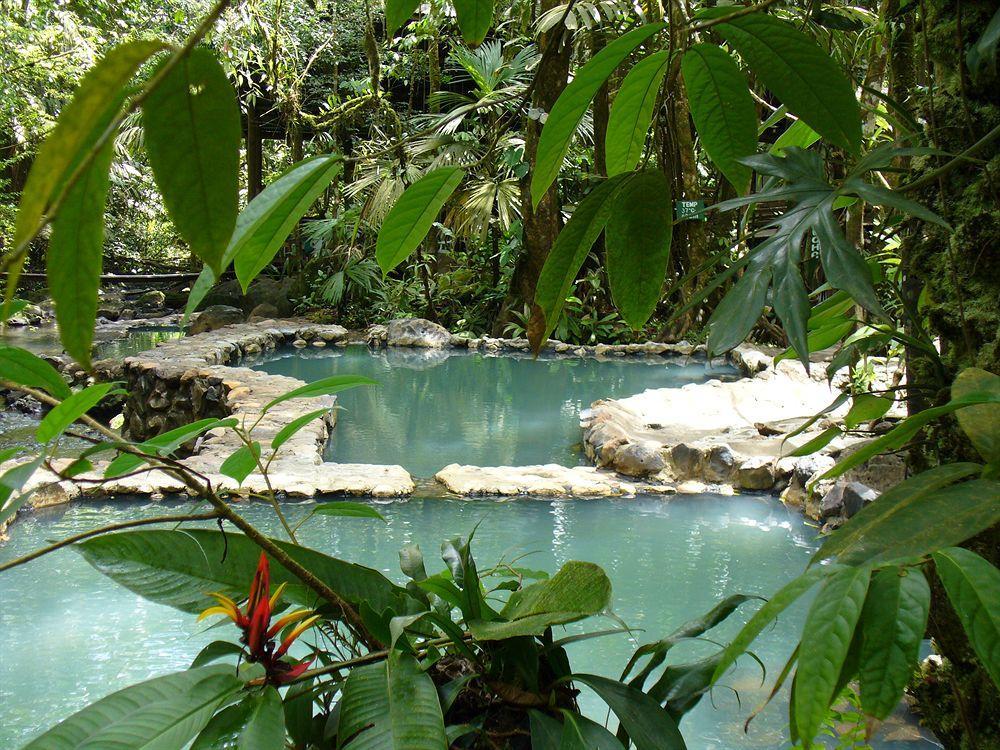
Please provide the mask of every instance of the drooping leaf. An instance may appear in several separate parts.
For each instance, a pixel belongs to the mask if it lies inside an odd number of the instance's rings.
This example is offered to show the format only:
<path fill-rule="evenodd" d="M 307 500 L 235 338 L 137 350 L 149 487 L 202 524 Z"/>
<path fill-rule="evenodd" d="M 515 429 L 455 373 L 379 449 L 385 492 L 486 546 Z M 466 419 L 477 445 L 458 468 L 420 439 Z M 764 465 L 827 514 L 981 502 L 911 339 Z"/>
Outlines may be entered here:
<path fill-rule="evenodd" d="M 871 572 L 867 567 L 850 567 L 830 575 L 811 606 L 803 630 L 809 640 L 808 648 L 800 649 L 796 674 L 795 717 L 798 736 L 808 747 L 828 714 L 829 707 L 835 697 L 835 690 L 867 593 Z"/>
<path fill-rule="evenodd" d="M 883 720 L 894 710 L 902 698 L 903 692 L 915 669 L 930 607 L 930 588 L 922 572 L 915 568 L 888 567 L 878 572 L 872 579 L 859 626 L 862 638 L 859 660 L 859 671 L 862 707 L 868 715 Z"/>
<path fill-rule="evenodd" d="M 72 392 L 57 370 L 44 360 L 32 353 L 20 348 L 0 344 L 0 378 L 18 385 L 41 389 L 53 396 L 62 399 L 70 397 Z"/>
<path fill-rule="evenodd" d="M 729 350 L 744 341 L 760 316 L 765 304 L 771 280 L 770 271 L 764 264 L 751 259 L 749 267 L 714 310 L 709 321 L 708 352 L 713 356 Z"/>
<path fill-rule="evenodd" d="M 585 717 L 567 712 L 563 713 L 563 723 L 536 710 L 530 710 L 529 715 L 532 750 L 623 750 L 623 746 L 614 735 L 602 726 Z"/>
<path fill-rule="evenodd" d="M 844 419 L 845 426 L 849 429 L 854 429 L 862 424 L 879 419 L 889 410 L 894 402 L 891 398 L 877 396 L 873 394 L 864 393 L 853 396 L 851 407 Z"/>
<path fill-rule="evenodd" d="M 94 325 L 97 313 L 104 238 L 104 209 L 110 181 L 109 171 L 114 152 L 114 141 L 110 138 L 68 192 L 52 224 L 52 232 L 46 255 L 46 269 L 49 288 L 53 298 L 61 342 L 68 353 L 85 368 L 90 369 Z"/>
<path fill-rule="evenodd" d="M 836 571 L 836 567 L 813 567 L 786 584 L 767 601 L 750 619 L 726 648 L 714 674 L 714 682 L 718 680 L 739 656 L 743 654 L 760 633 L 782 612 L 807 592 L 823 577 Z"/>
<path fill-rule="evenodd" d="M 444 167 L 430 171 L 406 189 L 386 216 L 379 231 L 376 246 L 376 259 L 385 275 L 409 256 L 422 242 L 444 204 L 461 182 L 466 172 L 458 167 Z"/>
<path fill-rule="evenodd" d="M 919 218 L 927 222 L 936 224 L 947 229 L 952 228 L 942 217 L 920 204 L 905 197 L 901 193 L 882 186 L 864 181 L 861 177 L 854 175 L 845 180 L 839 192 L 843 195 L 855 195 L 874 205 L 897 209 L 905 215 Z"/>
<path fill-rule="evenodd" d="M 954 547 L 941 550 L 933 555 L 937 573 L 960 620 L 972 646 L 984 667 L 996 686 L 1000 688 L 1000 571 L 980 556 L 966 549 Z"/>
<path fill-rule="evenodd" d="M 337 501 L 317 505 L 312 511 L 314 514 L 332 516 L 366 518 L 376 519 L 386 521 L 385 517 L 369 504 L 344 501 Z"/>
<path fill-rule="evenodd" d="M 385 6 L 386 20 L 386 29 L 387 33 L 390 38 L 410 19 L 420 4 L 420 0 L 386 0 Z"/>
<path fill-rule="evenodd" d="M 200 651 L 192 662 L 189 668 L 197 668 L 225 658 L 232 657 L 234 662 L 243 652 L 242 645 L 228 641 L 213 641 L 207 645 Z"/>
<path fill-rule="evenodd" d="M 55 127 L 48 136 L 35 157 L 21 196 L 13 241 L 15 248 L 34 234 L 46 212 L 82 159 L 106 130 L 121 107 L 125 94 L 124 87 L 142 63 L 165 46 L 162 42 L 145 40 L 125 43 L 112 49 L 83 77 L 72 101 L 63 108 Z"/>
<path fill-rule="evenodd" d="M 633 170 L 640 160 L 660 87 L 669 65 L 669 51 L 652 53 L 632 67 L 624 79 L 611 107 L 606 136 L 606 165 L 609 176 Z"/>
<path fill-rule="evenodd" d="M 482 43 L 493 23 L 494 7 L 494 0 L 454 0 L 453 4 L 463 39 L 469 45 L 476 46 Z"/>
<path fill-rule="evenodd" d="M 308 413 L 297 418 L 283 427 L 275 436 L 272 440 L 271 445 L 272 450 L 277 451 L 288 440 L 308 424 L 330 413 L 330 409 L 325 407 Z"/>
<path fill-rule="evenodd" d="M 35 458 L 16 465 L 6 470 L 0 477 L 0 526 L 14 516 L 30 497 L 33 491 L 20 491 L 41 465 L 45 457 L 44 454 Z"/>
<path fill-rule="evenodd" d="M 205 265 L 190 290 L 181 323 L 182 328 L 186 327 L 190 318 L 207 295 L 216 282 L 216 277 L 209 265 Z"/>
<path fill-rule="evenodd" d="M 580 201 L 566 225 L 560 232 L 548 255 L 536 285 L 535 294 L 528 334 L 533 350 L 537 352 L 556 326 L 566 299 L 578 272 L 597 238 L 604 229 L 610 217 L 614 195 L 629 175 L 623 174 L 605 180 Z"/>
<path fill-rule="evenodd" d="M 385 662 L 359 667 L 351 671 L 344 685 L 338 727 L 338 747 L 353 750 L 439 750 L 447 746 L 443 718 L 436 688 L 430 677 L 421 670 L 415 657 L 394 650 Z"/>
<path fill-rule="evenodd" d="M 361 386 L 370 386 L 379 385 L 378 381 L 363 376 L 345 375 L 337 375 L 322 379 L 295 389 L 269 402 L 263 409 L 265 413 L 278 404 L 290 400 L 300 398 L 309 398 L 326 395 L 331 395 L 346 389 Z"/>
<path fill-rule="evenodd" d="M 243 687 L 232 666 L 218 665 L 188 670 L 156 678 L 125 688 L 93 703 L 66 719 L 25 746 L 22 750 L 76 750 L 83 747 L 102 748 L 183 748 L 206 724 L 220 705 Z"/>
<path fill-rule="evenodd" d="M 569 561 L 551 579 L 531 585 L 512 593 L 501 613 L 502 620 L 492 621 L 474 620 L 469 623 L 469 628 L 477 640 L 499 640 L 528 635 L 539 635 L 552 625 L 572 622 L 604 611 L 610 605 L 611 583 L 602 569 L 593 563 Z"/>
<path fill-rule="evenodd" d="M 958 410 L 956 415 L 959 425 L 987 464 L 1000 462 L 1000 400 L 996 402 L 972 406 Z M 967 368 L 958 374 L 953 383 L 951 392 L 952 398 L 960 400 L 978 393 L 989 393 L 1000 394 L 1000 376 L 979 368 Z"/>
<path fill-rule="evenodd" d="M 222 259 L 233 232 L 237 215 L 241 128 L 239 108 L 233 88 L 219 62 L 208 48 L 200 47 L 192 50 L 179 61 L 150 93 L 142 105 L 145 146 L 156 182 L 175 226 L 192 251 L 218 275 L 222 272 Z"/>
<path fill-rule="evenodd" d="M 182 530 L 148 530 L 114 533 L 88 539 L 75 547 L 92 566 L 128 589 L 150 600 L 191 613 L 202 612 L 212 601 L 206 592 L 217 591 L 237 599 L 245 597 L 260 555 L 260 548 L 242 534 L 189 528 Z M 308 548 L 277 541 L 277 545 L 347 601 L 355 605 L 364 600 L 379 611 L 400 607 L 407 594 L 375 570 L 333 558 Z M 317 594 L 303 584 L 276 561 L 271 560 L 271 579 L 274 586 L 287 582 L 285 597 L 290 602 L 309 607 L 317 605 Z"/>
<path fill-rule="evenodd" d="M 790 24 L 771 15 L 756 12 L 717 25 L 713 28 L 736 50 L 761 81 L 792 112 L 825 138 L 855 154 L 860 151 L 862 137 L 860 108 L 852 86 L 839 65 L 814 41 Z"/>
<path fill-rule="evenodd" d="M 240 750 L 282 750 L 286 747 L 284 714 L 281 697 L 274 687 L 268 686 L 262 690 L 249 694 L 239 703 L 228 707 L 216 715 L 202 731 L 192 745 L 190 750 L 229 750 L 233 748 Z"/>
<path fill-rule="evenodd" d="M 234 262 L 236 273 L 245 294 L 251 282 L 272 260 L 298 222 L 317 198 L 323 192 L 342 169 L 342 158 L 334 153 L 308 158 L 294 165 L 253 199 L 238 216 L 232 238 L 220 265 L 224 270 L 230 262 Z"/>
<path fill-rule="evenodd" d="M 45 443 L 61 435 L 68 426 L 95 406 L 118 385 L 114 383 L 99 383 L 90 386 L 74 394 L 61 402 L 48 413 L 37 428 L 35 437 L 38 442 Z"/>
<path fill-rule="evenodd" d="M 686 746 L 675 721 L 653 698 L 630 686 L 607 678 L 589 674 L 573 674 L 573 681 L 586 685 L 595 691 L 617 716 L 623 728 L 638 750 L 683 750 Z"/>
<path fill-rule="evenodd" d="M 738 160 L 754 154 L 757 144 L 757 114 L 747 80 L 729 54 L 714 44 L 702 43 L 692 46 L 684 55 L 681 65 L 692 117 L 706 153 L 740 195 L 745 195 L 750 187 L 751 169 Z"/>
<path fill-rule="evenodd" d="M 833 534 L 814 556 L 814 560 L 834 558 L 841 562 L 858 565 L 883 563 L 932 553 L 938 549 L 957 544 L 1000 521 L 1000 481 L 980 478 L 952 485 L 944 480 L 950 476 L 961 476 L 961 470 L 956 469 L 954 474 L 932 474 L 933 470 L 913 477 L 883 494 L 878 501 L 865 507 L 846 525 Z"/>
<path fill-rule="evenodd" d="M 624 59 L 649 37 L 665 27 L 661 22 L 645 25 L 631 31 L 614 40 L 596 54 L 576 72 L 575 76 L 562 92 L 550 112 L 540 135 L 531 183 L 531 194 L 535 209 L 556 178 L 575 131 L 599 88 Z"/>
<path fill-rule="evenodd" d="M 136 449 L 147 454 L 164 456 L 169 455 L 185 444 L 211 429 L 233 426 L 237 423 L 234 418 L 220 419 L 208 418 L 168 431 L 137 445 Z M 122 452 L 106 467 L 104 475 L 107 478 L 117 477 L 130 472 L 143 465 L 148 460 L 135 454 Z"/>
<path fill-rule="evenodd" d="M 257 462 L 260 456 L 261 448 L 259 443 L 253 442 L 251 447 L 242 445 L 225 459 L 219 468 L 219 472 L 225 476 L 231 477 L 241 485 L 246 478 L 257 468 Z"/>
<path fill-rule="evenodd" d="M 643 171 L 628 178 L 614 196 L 606 230 L 607 271 L 613 299 L 624 320 L 635 330 L 640 329 L 653 313 L 660 298 L 664 279 L 669 264 L 672 232 L 671 199 L 670 184 L 662 171 L 656 169 Z"/>

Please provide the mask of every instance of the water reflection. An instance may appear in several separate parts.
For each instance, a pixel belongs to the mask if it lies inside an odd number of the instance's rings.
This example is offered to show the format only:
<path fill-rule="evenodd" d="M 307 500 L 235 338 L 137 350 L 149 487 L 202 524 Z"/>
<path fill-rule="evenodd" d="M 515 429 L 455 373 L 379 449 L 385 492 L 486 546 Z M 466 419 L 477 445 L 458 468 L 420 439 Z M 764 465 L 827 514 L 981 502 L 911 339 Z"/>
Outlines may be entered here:
<path fill-rule="evenodd" d="M 450 462 L 478 465 L 527 465 L 543 463 L 574 465 L 582 462 L 578 413 L 598 398 L 630 395 L 649 388 L 678 386 L 715 377 L 735 377 L 735 371 L 727 366 L 710 367 L 703 361 L 654 358 L 601 361 L 591 359 L 513 356 L 486 356 L 461 350 L 417 350 L 392 348 L 371 353 L 364 346 L 306 351 L 283 351 L 271 360 L 257 365 L 257 369 L 310 381 L 336 374 L 357 374 L 371 376 L 382 384 L 376 388 L 357 389 L 340 394 L 341 411 L 328 450 L 328 461 L 371 463 L 399 463 L 417 476 L 430 476 Z"/>

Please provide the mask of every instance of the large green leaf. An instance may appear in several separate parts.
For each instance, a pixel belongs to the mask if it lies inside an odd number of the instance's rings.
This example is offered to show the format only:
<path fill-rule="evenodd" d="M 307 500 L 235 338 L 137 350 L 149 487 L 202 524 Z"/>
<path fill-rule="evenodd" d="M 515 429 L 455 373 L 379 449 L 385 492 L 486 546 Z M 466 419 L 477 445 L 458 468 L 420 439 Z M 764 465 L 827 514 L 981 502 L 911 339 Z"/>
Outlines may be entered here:
<path fill-rule="evenodd" d="M 651 54 L 631 68 L 622 83 L 611 107 L 606 136 L 606 163 L 609 176 L 633 170 L 640 160 L 661 84 L 669 65 L 670 52 L 664 51 Z"/>
<path fill-rule="evenodd" d="M 114 533 L 92 538 L 76 546 L 86 560 L 100 572 L 145 598 L 191 613 L 202 612 L 211 602 L 207 592 L 218 591 L 237 599 L 246 597 L 260 554 L 260 548 L 243 534 L 206 529 L 148 530 Z M 365 600 L 377 611 L 400 608 L 407 594 L 375 570 L 333 558 L 308 548 L 276 540 L 277 545 L 347 601 L 355 605 Z M 311 607 L 316 605 L 317 595 L 277 562 L 271 560 L 271 579 L 274 586 L 287 582 L 285 597 L 288 601 Z"/>
<path fill-rule="evenodd" d="M 588 562 L 571 561 L 564 564 L 552 578 L 526 587 L 512 593 L 501 613 L 502 620 L 493 621 L 473 620 L 468 625 L 477 640 L 501 640 L 514 637 L 540 635 L 550 626 L 571 622 L 600 613 L 609 606 L 611 598 L 611 582 L 600 567 Z"/>
<path fill-rule="evenodd" d="M 344 684 L 338 727 L 338 747 L 353 750 L 442 750 L 447 744 L 441 708 L 436 687 L 430 677 L 422 670 L 413 656 L 395 650 L 385 662 L 365 666 L 352 670 Z"/>
<path fill-rule="evenodd" d="M 653 313 L 659 301 L 670 257 L 672 233 L 672 201 L 669 181 L 661 170 L 653 169 L 630 176 L 614 196 L 606 230 L 607 271 L 613 299 L 624 320 L 634 329 L 640 329 Z"/>
<path fill-rule="evenodd" d="M 575 682 L 587 685 L 597 693 L 618 717 L 621 725 L 638 750 L 683 750 L 686 746 L 675 721 L 653 698 L 630 686 L 604 677 L 588 674 L 574 674 L 572 678 Z"/>
<path fill-rule="evenodd" d="M 116 383 L 99 383 L 90 386 L 78 392 L 61 402 L 48 413 L 39 425 L 36 431 L 36 440 L 41 443 L 46 443 L 58 436 L 73 422 L 99 403 L 110 391 L 116 387 Z"/>
<path fill-rule="evenodd" d="M 743 16 L 715 26 L 715 30 L 739 53 L 756 75 L 792 113 L 804 120 L 811 128 L 832 142 L 856 154 L 860 151 L 862 137 L 860 108 L 851 83 L 837 63 L 814 41 L 790 24 L 770 15 L 759 13 Z"/>
<path fill-rule="evenodd" d="M 572 81 L 562 92 L 548 115 L 539 140 L 531 183 L 532 202 L 536 208 L 557 176 L 573 136 L 599 88 L 624 59 L 650 36 L 664 28 L 662 22 L 644 25 L 625 34 L 611 42 L 579 69 Z"/>
<path fill-rule="evenodd" d="M 536 710 L 529 710 L 531 741 L 531 750 L 624 750 L 622 743 L 604 727 L 583 716 L 563 711 L 563 723 Z"/>
<path fill-rule="evenodd" d="M 779 156 L 783 155 L 786 148 L 790 147 L 807 148 L 817 141 L 821 137 L 802 120 L 796 119 L 783 131 L 771 146 L 769 151 Z"/>
<path fill-rule="evenodd" d="M 236 676 L 233 666 L 217 665 L 193 669 L 156 678 L 125 688 L 85 707 L 26 745 L 22 750 L 79 750 L 83 748 L 110 750 L 141 748 L 145 750 L 174 750 L 185 746 L 205 725 L 219 706 L 241 689 L 242 683 Z"/>
<path fill-rule="evenodd" d="M 192 50 L 177 63 L 143 102 L 143 124 L 146 149 L 156 182 L 175 226 L 194 254 L 219 274 L 224 253 L 232 235 L 237 216 L 241 129 L 239 108 L 233 88 L 220 64 L 209 49 L 201 47 Z"/>
<path fill-rule="evenodd" d="M 926 579 L 920 569 L 888 567 L 873 576 L 859 626 L 862 636 L 859 667 L 862 708 L 870 715 L 883 720 L 895 709 L 914 670 L 924 634 L 930 606 L 930 589 Z"/>
<path fill-rule="evenodd" d="M 97 313 L 104 238 L 104 209 L 110 181 L 109 170 L 114 151 L 113 139 L 109 139 L 68 192 L 57 215 L 52 222 L 52 232 L 46 256 L 46 268 L 50 292 L 55 302 L 55 310 L 61 341 L 66 351 L 86 368 L 90 367 L 94 325 Z"/>
<path fill-rule="evenodd" d="M 253 199 L 238 216 L 232 238 L 220 266 L 225 269 L 230 261 L 234 262 L 237 276 L 245 293 L 251 282 L 270 262 L 304 214 L 342 169 L 342 157 L 332 154 L 308 158 L 294 165 Z"/>
<path fill-rule="evenodd" d="M 836 559 L 851 564 L 882 563 L 931 553 L 938 549 L 959 543 L 1000 521 L 1000 480 L 976 479 L 937 489 L 912 486 L 907 492 L 894 494 L 886 503 L 886 495 L 864 509 L 843 528 L 852 532 L 849 542 L 836 546 Z M 883 505 L 887 506 L 879 512 L 869 512 L 869 508 Z M 817 554 L 829 555 L 825 545 Z M 837 540 L 835 534 L 827 544 Z"/>
<path fill-rule="evenodd" d="M 170 455 L 183 445 L 211 429 L 236 426 L 235 418 L 220 419 L 208 418 L 170 430 L 135 446 L 142 453 L 161 456 Z M 121 476 L 143 465 L 148 459 L 131 453 L 122 452 L 108 464 L 103 475 L 107 478 Z"/>
<path fill-rule="evenodd" d="M 273 686 L 266 686 L 261 690 L 246 696 L 240 703 L 230 706 L 214 716 L 192 744 L 191 750 L 285 750 L 285 719 L 281 696 Z"/>
<path fill-rule="evenodd" d="M 725 649 L 714 674 L 714 682 L 718 680 L 739 656 L 743 654 L 764 628 L 777 618 L 779 614 L 805 594 L 823 577 L 837 571 L 836 567 L 815 567 L 809 569 L 785 585 L 768 600 L 750 619 Z"/>
<path fill-rule="evenodd" d="M 580 201 L 567 224 L 560 232 L 550 251 L 537 281 L 528 334 L 533 349 L 537 352 L 556 326 L 567 296 L 585 259 L 610 218 L 614 195 L 629 175 L 622 174 L 605 180 Z"/>
<path fill-rule="evenodd" d="M 55 127 L 47 137 L 35 157 L 21 197 L 13 242 L 16 247 L 34 234 L 43 216 L 73 171 L 111 123 L 124 101 L 125 85 L 144 61 L 165 47 L 162 42 L 147 40 L 126 43 L 112 49 L 83 77 L 71 103 L 63 107 Z"/>
<path fill-rule="evenodd" d="M 420 4 L 420 0 L 385 0 L 386 29 L 390 38 L 397 31 L 407 22 L 414 13 Z"/>
<path fill-rule="evenodd" d="M 906 479 L 880 496 L 877 503 L 868 504 L 848 523 L 830 535 L 811 559 L 810 565 L 827 560 L 842 560 L 846 562 L 860 562 L 864 557 L 858 553 L 864 548 L 869 529 L 880 525 L 891 526 L 896 513 L 909 505 L 919 505 L 927 495 L 978 473 L 981 467 L 972 463 L 955 463 L 940 466 Z"/>
<path fill-rule="evenodd" d="M 331 413 L 330 407 L 325 407 L 305 414 L 286 424 L 275 436 L 272 440 L 271 445 L 272 450 L 277 451 L 288 440 L 307 425 L 315 420 Z"/>
<path fill-rule="evenodd" d="M 15 384 L 35 388 L 39 388 L 60 399 L 68 398 L 72 392 L 57 370 L 44 360 L 32 353 L 20 348 L 0 344 L 0 378 Z"/>
<path fill-rule="evenodd" d="M 871 570 L 866 567 L 850 567 L 832 574 L 826 581 L 810 608 L 803 630 L 808 640 L 808 648 L 800 649 L 795 681 L 794 712 L 798 736 L 808 748 L 828 714 L 829 707 L 835 697 L 835 691 L 867 593 Z"/>
<path fill-rule="evenodd" d="M 740 196 L 746 194 L 750 187 L 751 169 L 738 160 L 754 153 L 757 145 L 757 120 L 756 109 L 745 77 L 729 54 L 714 44 L 703 43 L 692 46 L 685 54 L 681 63 L 691 114 L 705 151 Z"/>
<path fill-rule="evenodd" d="M 996 686 L 1000 688 L 1000 571 L 980 556 L 964 548 L 948 548 L 933 554 L 937 573 L 979 659 Z"/>
<path fill-rule="evenodd" d="M 1000 462 L 1000 401 L 961 409 L 955 413 L 960 426 L 987 464 L 994 464 Z M 1000 376 L 979 368 L 967 368 L 958 375 L 953 383 L 951 393 L 953 399 L 964 399 L 979 393 L 991 393 L 1000 394 Z"/>
<path fill-rule="evenodd" d="M 756 323 L 764 307 L 771 280 L 770 270 L 753 256 L 746 271 L 722 300 L 713 312 L 709 321 L 708 351 L 710 355 L 716 355 L 729 350 L 743 342 Z"/>
<path fill-rule="evenodd" d="M 466 43 L 474 46 L 481 44 L 492 25 L 494 13 L 494 0 L 454 0 L 453 4 L 463 39 Z"/>
<path fill-rule="evenodd" d="M 238 448 L 225 459 L 219 469 L 219 473 L 236 480 L 239 485 L 258 467 L 258 459 L 260 458 L 261 448 L 259 442 L 252 442 L 251 446 L 243 445 Z"/>
<path fill-rule="evenodd" d="M 382 223 L 376 243 L 376 259 L 385 275 L 409 256 L 422 242 L 444 204 L 465 177 L 465 171 L 458 167 L 444 167 L 429 172 L 407 188 L 393 206 Z"/>

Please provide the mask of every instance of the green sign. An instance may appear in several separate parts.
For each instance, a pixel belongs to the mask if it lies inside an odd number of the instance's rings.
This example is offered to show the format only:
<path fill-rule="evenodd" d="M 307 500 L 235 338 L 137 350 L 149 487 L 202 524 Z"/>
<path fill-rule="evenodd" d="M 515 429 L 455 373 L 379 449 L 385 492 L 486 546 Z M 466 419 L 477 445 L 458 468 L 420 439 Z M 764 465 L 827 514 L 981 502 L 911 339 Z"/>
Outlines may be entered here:
<path fill-rule="evenodd" d="M 675 217 L 677 221 L 691 220 L 698 221 L 708 221 L 704 211 L 705 205 L 703 200 L 679 200 L 675 202 Z"/>

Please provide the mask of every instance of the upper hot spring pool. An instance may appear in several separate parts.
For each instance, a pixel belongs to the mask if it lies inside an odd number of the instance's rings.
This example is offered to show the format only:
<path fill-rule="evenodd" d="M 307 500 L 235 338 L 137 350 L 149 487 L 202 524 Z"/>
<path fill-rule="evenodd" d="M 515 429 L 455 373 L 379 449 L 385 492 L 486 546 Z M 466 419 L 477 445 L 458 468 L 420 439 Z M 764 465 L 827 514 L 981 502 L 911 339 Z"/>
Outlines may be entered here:
<path fill-rule="evenodd" d="M 709 366 L 704 360 L 670 360 L 657 357 L 605 360 L 514 355 L 487 356 L 464 350 L 428 350 L 392 348 L 371 352 L 364 345 L 318 350 L 285 350 L 254 368 L 311 382 L 333 375 L 353 374 L 371 377 L 381 384 L 376 387 L 352 389 L 338 394 L 338 404 L 342 407 L 326 453 L 328 460 L 349 463 L 399 464 L 416 476 L 428 478 L 450 463 L 484 466 L 556 464 L 571 466 L 581 463 L 579 413 L 597 399 L 632 395 L 646 389 L 679 386 L 714 378 L 735 379 L 739 372 L 727 364 Z"/>

